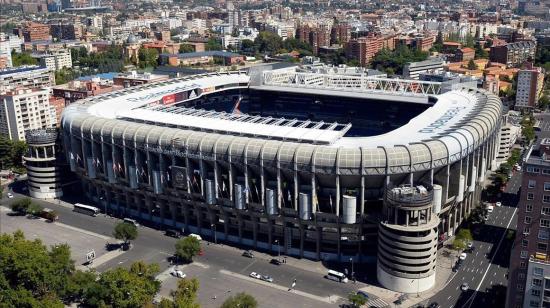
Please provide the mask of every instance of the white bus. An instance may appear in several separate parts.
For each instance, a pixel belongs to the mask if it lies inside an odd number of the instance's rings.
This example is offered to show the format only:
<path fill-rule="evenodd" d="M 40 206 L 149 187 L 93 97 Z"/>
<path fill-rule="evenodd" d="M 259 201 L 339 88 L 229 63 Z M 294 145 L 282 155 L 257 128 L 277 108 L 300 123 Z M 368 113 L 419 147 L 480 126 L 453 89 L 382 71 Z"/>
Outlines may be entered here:
<path fill-rule="evenodd" d="M 98 208 L 91 206 L 78 203 L 75 203 L 74 205 L 74 209 L 73 211 L 84 214 L 96 217 L 97 215 L 100 211 Z"/>
<path fill-rule="evenodd" d="M 338 272 L 333 270 L 329 270 L 327 275 L 325 277 L 328 279 L 344 283 L 346 283 L 348 282 L 348 278 L 346 277 L 344 273 Z"/>

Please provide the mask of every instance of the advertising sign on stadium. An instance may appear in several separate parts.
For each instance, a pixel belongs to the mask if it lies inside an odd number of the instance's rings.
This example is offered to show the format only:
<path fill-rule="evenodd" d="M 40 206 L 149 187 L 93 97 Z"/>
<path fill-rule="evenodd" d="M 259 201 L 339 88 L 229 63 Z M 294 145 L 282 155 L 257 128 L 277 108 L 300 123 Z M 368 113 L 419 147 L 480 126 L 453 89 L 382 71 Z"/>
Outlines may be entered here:
<path fill-rule="evenodd" d="M 202 88 L 202 93 L 206 93 L 213 92 L 215 89 L 215 87 L 205 87 L 207 88 Z"/>
<path fill-rule="evenodd" d="M 175 103 L 176 101 L 176 95 L 174 94 L 170 94 L 162 97 L 162 104 L 165 105 L 171 105 Z"/>

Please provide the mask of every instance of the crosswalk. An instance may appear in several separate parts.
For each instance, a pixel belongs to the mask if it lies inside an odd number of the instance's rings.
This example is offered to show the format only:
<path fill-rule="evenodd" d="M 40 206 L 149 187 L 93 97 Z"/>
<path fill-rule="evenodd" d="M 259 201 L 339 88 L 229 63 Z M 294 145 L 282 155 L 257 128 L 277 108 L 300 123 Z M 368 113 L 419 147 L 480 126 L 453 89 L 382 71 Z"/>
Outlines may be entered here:
<path fill-rule="evenodd" d="M 366 307 L 381 308 L 386 308 L 391 306 L 383 300 L 379 298 L 374 298 L 376 299 L 370 298 L 372 299 L 369 299 L 366 305 Z"/>
<path fill-rule="evenodd" d="M 542 131 L 550 131 L 550 121 L 542 120 L 539 123 L 539 127 L 541 130 Z"/>

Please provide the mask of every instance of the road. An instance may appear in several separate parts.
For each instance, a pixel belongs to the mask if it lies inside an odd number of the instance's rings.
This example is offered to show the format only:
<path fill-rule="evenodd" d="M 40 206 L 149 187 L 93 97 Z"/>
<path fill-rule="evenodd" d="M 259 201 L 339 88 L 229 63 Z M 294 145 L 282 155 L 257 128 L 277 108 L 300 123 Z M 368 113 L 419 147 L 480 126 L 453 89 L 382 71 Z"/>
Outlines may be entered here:
<path fill-rule="evenodd" d="M 341 298 L 340 302 L 347 298 L 348 294 L 366 286 L 362 282 L 343 284 L 325 279 L 323 274 L 318 271 L 307 270 L 299 267 L 299 262 L 296 267 L 289 264 L 278 266 L 269 264 L 269 258 L 248 258 L 241 256 L 242 250 L 221 244 L 212 244 L 203 240 L 203 246 L 204 256 L 196 256 L 196 261 L 208 265 L 214 269 L 220 270 L 224 269 L 247 276 L 253 271 L 266 275 L 272 276 L 276 283 L 287 288 L 292 284 L 293 280 L 297 279 L 296 290 L 317 296 L 324 297 L 332 296 Z M 175 239 L 165 236 L 161 231 L 141 226 L 140 225 L 138 238 L 132 242 L 134 248 L 118 257 L 106 262 L 97 268 L 98 272 L 118 266 L 129 266 L 133 261 L 142 260 L 148 263 L 158 263 L 162 272 L 170 267 L 169 257 L 173 254 Z M 122 220 L 101 214 L 96 217 L 89 216 L 73 212 L 69 207 L 36 199 L 32 201 L 42 206 L 56 210 L 59 214 L 59 222 L 64 224 L 107 236 L 111 236 L 115 225 Z M 10 202 L 25 196 L 15 193 L 15 199 L 1 199 L 0 204 L 7 206 Z"/>
<path fill-rule="evenodd" d="M 516 213 L 517 197 L 521 182 L 521 173 L 516 171 L 499 197 L 502 207 L 495 207 L 485 224 L 481 224 L 474 228 L 474 252 L 467 253 L 467 257 L 458 271 L 453 274 L 443 289 L 430 299 L 430 303 L 437 302 L 444 308 L 460 308 L 481 307 L 488 308 L 504 307 L 505 301 L 510 251 L 513 241 L 507 238 L 508 230 L 515 230 L 517 217 Z M 463 283 L 468 283 L 468 290 L 462 292 L 461 287 Z"/>

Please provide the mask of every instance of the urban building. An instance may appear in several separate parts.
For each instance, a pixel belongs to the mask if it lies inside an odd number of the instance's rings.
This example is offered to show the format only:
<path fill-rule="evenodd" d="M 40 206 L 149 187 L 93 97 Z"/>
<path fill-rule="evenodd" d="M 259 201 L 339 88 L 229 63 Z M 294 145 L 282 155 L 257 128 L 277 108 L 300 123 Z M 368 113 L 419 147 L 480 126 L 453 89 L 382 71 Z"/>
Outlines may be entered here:
<path fill-rule="evenodd" d="M 435 285 L 437 247 L 442 235 L 451 236 L 479 201 L 486 171 L 495 167 L 502 106 L 499 98 L 480 89 L 459 89 L 442 94 L 434 93 L 437 83 L 339 74 L 301 72 L 299 66 L 259 72 L 219 72 L 162 81 L 85 99 L 68 106 L 63 113 L 62 130 L 64 149 L 71 169 L 78 177 L 85 196 L 110 212 L 172 228 L 184 228 L 190 232 L 245 246 L 316 260 L 333 261 L 377 262 L 377 279 L 385 288 L 406 293 L 423 292 Z M 423 252 L 413 259 L 403 248 Z"/>
<path fill-rule="evenodd" d="M 490 49 L 489 58 L 491 62 L 496 62 L 505 64 L 509 67 L 519 67 L 524 63 L 528 61 L 532 61 L 535 57 L 536 45 L 536 41 L 518 41 L 520 42 L 508 43 L 503 45 L 493 46 Z"/>
<path fill-rule="evenodd" d="M 540 67 L 534 67 L 531 63 L 527 63 L 526 68 L 518 70 L 517 81 L 517 87 L 516 96 L 515 109 L 532 109 L 537 107 L 538 101 L 542 93 L 544 82 L 544 70 Z"/>
<path fill-rule="evenodd" d="M 346 57 L 357 60 L 361 66 L 367 66 L 370 62 L 373 57 L 383 48 L 383 40 L 378 37 L 370 36 L 372 37 L 363 37 L 356 39 L 352 39 L 345 45 Z"/>
<path fill-rule="evenodd" d="M 207 64 L 216 62 L 222 65 L 234 65 L 244 63 L 245 59 L 245 56 L 235 53 L 223 51 L 206 51 L 202 52 L 185 53 L 175 54 L 160 54 L 160 60 L 162 64 L 167 64 L 172 66 L 176 66 L 185 65 L 183 66 L 194 65 Z"/>
<path fill-rule="evenodd" d="M 331 46 L 331 34 L 332 24 L 328 22 L 319 22 L 321 23 L 314 24 L 306 23 L 300 24 L 296 30 L 296 36 L 300 41 L 305 42 L 311 45 L 315 55 L 318 54 L 319 48 L 323 46 Z"/>
<path fill-rule="evenodd" d="M 530 303 L 533 298 L 533 288 L 542 294 L 535 293 L 539 296 L 543 294 L 542 289 L 546 286 L 544 281 L 533 282 L 533 279 L 545 280 L 539 274 L 539 270 L 533 278 L 533 268 L 542 266 L 535 260 L 546 260 L 549 253 L 550 223 L 550 138 L 541 138 L 535 145 L 531 147 L 526 155 L 523 165 L 523 170 L 520 194 L 518 205 L 516 235 L 514 241 L 510 258 L 509 277 L 507 292 L 507 302 L 506 307 L 510 308 L 533 307 L 546 307 L 541 300 L 532 307 Z M 525 302 L 530 304 L 524 307 Z"/>
<path fill-rule="evenodd" d="M 52 51 L 42 54 L 35 54 L 32 56 L 39 59 L 40 66 L 45 67 L 52 70 L 52 71 L 56 71 L 60 70 L 64 68 L 72 68 L 72 56 L 70 50 L 61 50 L 57 51 Z"/>
<path fill-rule="evenodd" d="M 22 47 L 23 41 L 19 36 L 12 34 L 6 34 L 2 32 L 0 32 L 0 51 L 9 52 L 15 51 L 15 52 L 19 53 L 22 51 Z"/>
<path fill-rule="evenodd" d="M 49 104 L 55 109 L 56 119 L 56 125 L 59 126 L 61 120 L 61 116 L 64 109 L 66 105 L 65 99 L 61 97 L 50 96 L 49 100 Z"/>
<path fill-rule="evenodd" d="M 548 255 L 539 253 L 529 257 L 527 270 L 526 285 L 525 287 L 523 307 L 534 307 L 545 308 L 550 307 L 550 259 Z M 542 238 L 546 237 L 548 239 L 549 230 L 544 230 L 542 233 Z"/>
<path fill-rule="evenodd" d="M 56 24 L 50 24 L 50 32 L 52 37 L 59 40 L 76 40 L 81 38 L 83 34 L 82 24 L 78 23 L 60 23 Z"/>
<path fill-rule="evenodd" d="M 24 39 L 25 42 L 30 42 L 44 40 L 51 40 L 50 29 L 48 25 L 34 22 L 29 22 L 24 24 L 20 29 L 14 29 L 14 32 Z"/>
<path fill-rule="evenodd" d="M 331 31 L 331 44 L 344 44 L 350 41 L 351 39 L 351 26 L 347 23 L 335 23 L 332 28 Z"/>
<path fill-rule="evenodd" d="M 419 79 L 420 74 L 426 73 L 433 74 L 437 74 L 444 71 L 443 70 L 445 62 L 442 58 L 434 58 L 423 61 L 406 63 L 403 69 L 403 76 L 407 78 L 414 79 Z"/>
<path fill-rule="evenodd" d="M 294 25 L 294 24 L 280 22 L 270 21 L 265 26 L 265 30 L 269 32 L 275 33 L 283 39 L 281 40 L 285 40 L 288 38 L 294 38 L 295 36 L 296 29 Z"/>
<path fill-rule="evenodd" d="M 98 80 L 93 79 L 88 81 L 80 81 L 78 80 L 72 81 L 66 84 L 55 86 L 52 88 L 53 92 L 53 96 L 64 99 L 66 105 L 70 104 L 78 100 L 86 98 L 91 96 L 95 96 L 113 91 L 118 90 L 122 88 L 120 85 L 116 86 L 115 85 L 102 83 Z"/>
<path fill-rule="evenodd" d="M 452 62 L 462 62 L 472 60 L 474 60 L 475 56 L 475 50 L 471 48 L 465 47 L 467 48 L 460 48 L 456 50 L 453 59 L 452 57 Z"/>
<path fill-rule="evenodd" d="M 45 89 L 30 89 L 20 88 L 0 95 L 0 134 L 7 137 L 11 140 L 18 140 L 25 141 L 25 132 L 32 129 L 49 128 L 56 126 L 56 120 L 55 109 L 49 103 L 49 90 Z"/>
<path fill-rule="evenodd" d="M 509 119 L 509 115 L 503 115 L 503 119 L 500 131 L 500 138 L 498 151 L 497 158 L 497 165 L 503 163 L 507 161 L 511 154 L 512 149 L 517 140 L 521 134 L 521 128 L 519 125 L 512 123 Z"/>
<path fill-rule="evenodd" d="M 4 51 L 0 50 L 0 69 L 11 68 L 13 65 L 12 61 L 12 57 L 11 52 L 7 51 Z"/>
<path fill-rule="evenodd" d="M 55 84 L 55 77 L 51 69 L 44 67 L 32 66 L 11 68 L 0 70 L 0 94 L 1 94 L 14 89 L 23 87 L 30 88 L 37 88 L 50 87 Z"/>
<path fill-rule="evenodd" d="M 132 71 L 127 73 L 121 73 L 114 77 L 113 80 L 114 85 L 119 86 L 126 88 L 145 84 L 157 82 L 162 81 L 169 79 L 169 76 L 165 75 L 158 75 L 147 73 L 139 73 L 135 71 Z"/>

